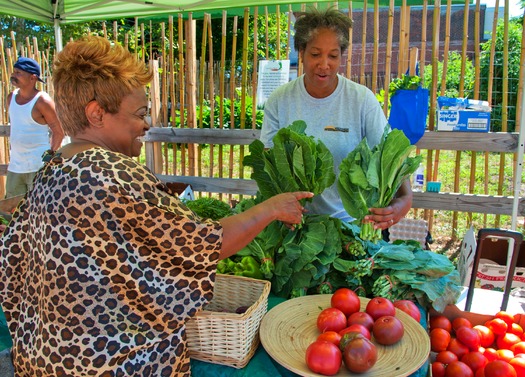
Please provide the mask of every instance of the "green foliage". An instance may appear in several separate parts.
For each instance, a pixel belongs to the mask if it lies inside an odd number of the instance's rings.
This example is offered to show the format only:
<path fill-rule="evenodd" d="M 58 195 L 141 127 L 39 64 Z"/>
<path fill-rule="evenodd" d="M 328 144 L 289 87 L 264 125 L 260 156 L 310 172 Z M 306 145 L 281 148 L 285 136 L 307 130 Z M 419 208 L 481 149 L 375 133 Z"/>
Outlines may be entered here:
<path fill-rule="evenodd" d="M 507 131 L 511 132 L 515 131 L 516 108 L 518 97 L 520 66 L 521 45 L 522 35 L 522 26 L 515 20 L 511 20 L 508 24 L 508 43 L 504 42 L 505 23 L 501 19 L 497 26 L 495 44 L 495 50 L 494 61 L 491 65 L 490 56 L 490 52 L 492 45 L 491 39 L 481 45 L 480 69 L 481 73 L 480 90 L 480 97 L 484 99 L 487 98 L 492 107 L 491 124 L 491 131 L 495 132 L 502 131 L 502 123 L 501 119 L 503 110 L 502 106 L 504 94 L 508 95 L 507 101 L 508 105 L 507 109 L 508 113 L 508 126 Z M 488 81 L 490 68 L 492 69 L 494 77 L 492 84 L 492 96 L 488 99 Z M 504 68 L 508 68 L 508 93 L 504 93 L 503 80 L 505 76 L 504 72 Z M 508 51 L 508 61 L 504 62 L 504 50 L 506 44 Z"/>
<path fill-rule="evenodd" d="M 194 200 L 186 201 L 185 200 L 185 204 L 194 212 L 199 216 L 206 219 L 219 220 L 225 217 L 231 216 L 233 212 L 232 208 L 225 202 L 218 199 L 213 198 L 209 197 L 202 197 Z"/>
<path fill-rule="evenodd" d="M 240 99 L 232 100 L 228 98 L 224 98 L 222 111 L 223 117 L 223 123 L 222 127 L 229 129 L 231 128 L 240 129 L 243 121 L 241 116 L 243 107 L 245 112 L 244 127 L 247 128 L 252 128 L 252 121 L 253 111 L 255 111 L 255 128 L 260 129 L 262 125 L 264 113 L 263 111 L 255 108 L 254 105 L 253 98 L 249 96 L 245 97 L 244 106 Z M 213 110 L 213 125 L 212 122 L 210 101 L 206 100 L 204 101 L 203 106 L 196 106 L 196 112 L 199 119 L 198 124 L 204 128 L 220 128 L 220 113 L 221 109 L 219 96 L 216 95 Z M 176 110 L 176 118 L 172 123 L 174 127 L 180 127 L 180 110 Z M 234 120 L 233 128 L 231 121 L 231 114 L 232 104 L 233 102 Z M 185 119 L 187 119 L 187 112 L 185 109 Z"/>
<path fill-rule="evenodd" d="M 464 76 L 461 71 L 462 61 L 462 57 L 460 53 L 456 51 L 450 51 L 448 56 L 447 65 L 446 82 L 444 96 L 456 98 L 460 96 L 460 82 L 463 81 L 464 91 L 462 97 L 467 98 L 473 98 L 473 92 L 475 77 L 475 71 L 474 66 L 471 60 L 466 59 Z M 425 67 L 425 76 L 423 80 L 423 86 L 426 88 L 431 88 L 433 72 L 432 65 L 430 64 Z M 437 73 L 438 82 L 437 87 L 439 93 L 441 86 L 441 79 L 443 75 L 444 63 L 443 61 L 437 61 Z"/>

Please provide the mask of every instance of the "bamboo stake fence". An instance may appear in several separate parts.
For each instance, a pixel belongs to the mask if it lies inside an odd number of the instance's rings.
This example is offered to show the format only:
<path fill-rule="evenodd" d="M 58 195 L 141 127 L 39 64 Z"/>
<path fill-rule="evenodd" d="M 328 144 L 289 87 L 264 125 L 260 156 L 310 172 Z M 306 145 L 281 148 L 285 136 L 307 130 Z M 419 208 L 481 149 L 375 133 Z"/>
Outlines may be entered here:
<path fill-rule="evenodd" d="M 199 24 L 202 28 L 200 48 L 196 46 L 195 21 L 192 14 L 178 14 L 176 23 L 172 15 L 160 22 L 161 40 L 157 51 L 153 51 L 152 30 L 157 26 L 153 20 L 144 25 L 136 17 L 133 35 L 126 33 L 119 42 L 118 22 L 113 22 L 112 36 L 108 35 L 105 23 L 101 24 L 103 35 L 134 50 L 138 58 L 153 60 L 158 77 L 158 93 L 149 92 L 152 101 L 158 104 L 153 126 L 160 127 L 235 129 L 236 121 L 241 129 L 254 129 L 258 128 L 256 108 L 259 55 L 255 53 L 249 58 L 249 50 L 263 50 L 263 59 L 288 59 L 290 55 L 293 17 L 290 7 L 277 8 L 276 22 L 286 16 L 286 29 L 278 29 L 274 41 L 269 33 L 269 15 L 267 6 L 261 14 L 246 7 L 242 17 L 229 15 L 226 9 L 218 19 L 206 13 Z M 417 13 L 403 0 L 401 7 L 395 7 L 393 0 L 385 7 L 374 0 L 371 6 L 365 1 L 362 9 L 355 10 L 351 1 L 330 4 L 348 12 L 348 17 L 354 20 L 354 28 L 349 30 L 350 45 L 340 73 L 371 88 L 373 92 L 384 91 L 384 112 L 388 114 L 388 91 L 391 80 L 402 75 L 414 62 L 413 48 L 418 47 L 419 74 L 423 77 L 426 64 L 432 66 L 432 78 L 428 130 L 435 130 L 436 95 L 445 95 L 449 53 L 453 49 L 451 37 L 453 5 L 450 0 L 443 7 L 439 0 L 429 10 L 427 0 Z M 426 160 L 426 177 L 428 181 L 449 180 L 444 185 L 450 192 L 492 195 L 512 195 L 513 189 L 507 182 L 509 159 L 501 152 L 495 172 L 493 152 L 453 152 L 455 162 L 453 172 L 442 172 L 444 151 L 437 149 L 418 149 L 416 153 L 422 153 Z M 250 172 L 244 169 L 241 162 L 247 151 L 244 145 L 225 145 L 206 142 L 181 144 L 165 142 L 158 144 L 158 150 L 146 150 L 146 158 L 153 156 L 158 162 L 155 173 L 168 175 L 248 178 Z M 17 46 L 15 36 L 0 37 L 0 66 L 3 86 L 0 92 L 0 119 L 6 126 L 9 115 L 4 101 L 11 89 L 8 84 L 13 62 L 21 55 L 35 57 L 40 63 L 49 80 L 41 87 L 52 94 L 50 75 L 54 52 L 39 49 L 38 41 L 26 39 L 25 44 Z M 461 74 L 464 78 L 469 59 L 480 60 L 480 40 L 482 20 L 480 1 L 472 8 L 469 1 L 465 0 L 463 8 L 461 55 Z M 452 239 L 462 235 L 458 231 L 477 221 L 482 227 L 503 225 L 501 216 L 483 214 L 481 220 L 476 220 L 473 213 L 452 212 L 452 221 L 447 224 Z M 519 115 L 523 85 L 519 86 L 518 103 L 508 104 L 508 48 L 505 43 L 503 55 L 503 105 L 502 118 L 503 132 L 508 130 L 508 106 L 515 106 Z M 488 82 L 488 98 L 492 97 L 493 89 L 497 18 L 499 14 L 499 0 L 497 0 L 492 23 L 492 44 Z M 418 211 L 414 208 L 412 216 L 425 218 L 432 229 L 441 216 L 433 210 Z M 0 165 L 9 161 L 8 140 L 6 136 L 0 146 Z M 475 64 L 474 97 L 479 96 L 481 76 L 479 64 Z M 473 51 L 469 51 L 469 16 L 474 13 Z M 220 38 L 220 59 L 214 61 L 214 40 Z M 478 153 L 483 157 L 483 176 L 480 186 L 478 168 Z M 413 25 L 415 16 L 420 17 L 421 29 L 418 36 Z M 525 30 L 521 48 L 521 62 L 525 61 Z M 504 21 L 509 22 L 508 0 L 504 8 Z M 301 75 L 303 71 L 302 63 L 299 58 L 296 74 Z M 0 174 L 0 195 L 3 195 L 4 176 Z M 228 201 L 237 200 L 242 196 L 227 194 Z M 516 171 L 516 154 L 512 154 L 510 161 Z M 464 95 L 465 83 L 460 81 L 460 96 Z M 242 50 L 241 61 L 237 61 L 239 43 Z M 259 36 L 265 41 L 265 47 L 259 48 Z M 277 46 L 274 56 L 268 47 L 272 45 Z M 442 63 L 442 74 L 438 75 L 438 62 Z M 431 32 L 430 47 L 427 41 L 427 30 Z M 236 113 L 235 102 L 240 102 L 240 112 Z M 495 190 L 490 183 L 498 176 Z M 253 109 L 249 118 L 247 110 L 250 105 Z M 239 26 L 244 33 L 239 41 Z M 220 36 L 212 34 L 214 30 L 220 30 Z M 282 33 L 286 41 L 281 48 Z M 231 48 L 231 55 L 227 56 L 227 48 Z M 508 25 L 504 31 L 508 39 Z M 516 119 L 516 133 L 520 130 Z M 427 25 L 427 19 L 432 20 L 432 25 Z M 303 4 L 300 9 L 306 10 L 307 6 Z M 519 82 L 524 79 L 522 70 Z M 213 193 L 198 193 L 205 196 Z"/>

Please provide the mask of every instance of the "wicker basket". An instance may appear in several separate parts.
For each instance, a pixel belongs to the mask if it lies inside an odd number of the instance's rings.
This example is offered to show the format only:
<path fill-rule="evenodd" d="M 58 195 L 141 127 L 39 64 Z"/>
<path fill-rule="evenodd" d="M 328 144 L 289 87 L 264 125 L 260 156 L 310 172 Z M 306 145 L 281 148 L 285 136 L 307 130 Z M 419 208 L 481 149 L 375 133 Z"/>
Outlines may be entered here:
<path fill-rule="evenodd" d="M 237 276 L 217 274 L 214 291 L 214 297 L 208 305 L 187 323 L 187 342 L 191 358 L 207 362 L 226 365 L 237 368 L 242 368 L 247 364 L 255 352 L 259 344 L 259 329 L 262 318 L 267 311 L 269 291 L 271 285 L 269 281 L 255 279 Z M 236 309 L 242 306 L 250 307 L 242 314 L 235 313 Z"/>

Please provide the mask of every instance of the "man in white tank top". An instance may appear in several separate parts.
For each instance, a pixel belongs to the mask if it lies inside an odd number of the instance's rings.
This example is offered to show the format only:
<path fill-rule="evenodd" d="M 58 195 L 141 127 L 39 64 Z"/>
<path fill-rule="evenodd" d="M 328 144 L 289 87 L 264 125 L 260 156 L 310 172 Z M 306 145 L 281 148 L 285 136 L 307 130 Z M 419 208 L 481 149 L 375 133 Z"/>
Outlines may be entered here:
<path fill-rule="evenodd" d="M 41 78 L 40 66 L 35 60 L 21 56 L 14 65 L 14 70 L 10 78 L 11 84 L 17 88 L 7 96 L 7 102 L 11 127 L 10 136 L 10 158 L 6 182 L 6 198 L 24 194 L 32 187 L 32 182 L 37 172 L 43 164 L 42 159 L 43 153 L 49 149 L 55 150 L 59 148 L 64 137 L 64 133 L 56 114 L 54 102 L 47 93 L 36 88 L 37 81 L 44 82 Z"/>

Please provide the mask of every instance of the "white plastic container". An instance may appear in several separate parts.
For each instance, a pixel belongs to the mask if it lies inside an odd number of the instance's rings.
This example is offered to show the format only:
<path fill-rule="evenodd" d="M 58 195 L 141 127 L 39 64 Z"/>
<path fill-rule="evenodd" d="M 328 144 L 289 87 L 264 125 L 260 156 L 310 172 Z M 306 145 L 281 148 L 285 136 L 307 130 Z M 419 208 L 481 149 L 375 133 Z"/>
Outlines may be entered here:
<path fill-rule="evenodd" d="M 424 183 L 424 168 L 423 164 L 420 163 L 418 169 L 414 172 L 412 182 L 412 191 L 417 192 L 421 192 L 423 191 Z"/>

